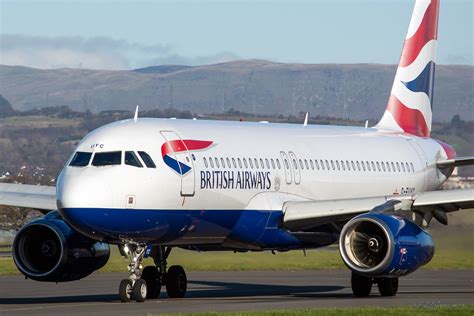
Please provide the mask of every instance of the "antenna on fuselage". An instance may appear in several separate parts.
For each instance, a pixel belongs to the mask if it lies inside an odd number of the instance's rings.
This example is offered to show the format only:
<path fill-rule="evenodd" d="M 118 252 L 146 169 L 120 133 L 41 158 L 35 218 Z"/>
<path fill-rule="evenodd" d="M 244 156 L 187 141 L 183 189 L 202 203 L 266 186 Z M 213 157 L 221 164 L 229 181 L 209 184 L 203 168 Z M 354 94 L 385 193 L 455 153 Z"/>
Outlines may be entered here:
<path fill-rule="evenodd" d="M 303 127 L 306 127 L 308 123 L 309 112 L 306 112 L 305 119 L 304 120 Z"/>
<path fill-rule="evenodd" d="M 138 118 L 139 104 L 138 106 L 137 104 L 136 109 L 134 116 L 134 122 L 137 122 Z"/>

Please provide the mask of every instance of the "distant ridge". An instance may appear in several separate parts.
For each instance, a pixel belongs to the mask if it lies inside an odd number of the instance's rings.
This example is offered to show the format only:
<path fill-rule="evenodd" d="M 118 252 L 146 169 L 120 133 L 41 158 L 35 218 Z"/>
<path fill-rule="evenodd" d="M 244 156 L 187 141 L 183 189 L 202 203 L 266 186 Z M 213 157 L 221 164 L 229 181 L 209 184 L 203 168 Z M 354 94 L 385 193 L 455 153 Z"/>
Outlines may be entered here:
<path fill-rule="evenodd" d="M 76 111 L 131 110 L 138 104 L 142 110 L 173 108 L 199 114 L 222 113 L 231 109 L 254 114 L 268 114 L 299 115 L 300 111 L 315 115 L 363 120 L 380 118 L 385 108 L 395 72 L 395 65 L 363 64 L 298 64 L 276 63 L 263 60 L 243 60 L 232 62 L 200 66 L 166 65 L 123 71 L 77 69 L 63 69 L 45 70 L 16 66 L 0 66 L 0 93 L 10 102 L 14 109 L 19 110 L 65 105 Z M 474 66 L 441 65 L 437 67 L 434 99 L 434 121 L 449 121 L 457 113 L 465 120 L 474 120 L 474 91 L 473 86 Z"/>
<path fill-rule="evenodd" d="M 171 73 L 179 71 L 186 69 L 193 68 L 192 66 L 180 65 L 160 65 L 158 66 L 153 66 L 142 68 L 135 69 L 133 70 L 134 72 L 143 73 L 151 73 L 164 74 Z"/>

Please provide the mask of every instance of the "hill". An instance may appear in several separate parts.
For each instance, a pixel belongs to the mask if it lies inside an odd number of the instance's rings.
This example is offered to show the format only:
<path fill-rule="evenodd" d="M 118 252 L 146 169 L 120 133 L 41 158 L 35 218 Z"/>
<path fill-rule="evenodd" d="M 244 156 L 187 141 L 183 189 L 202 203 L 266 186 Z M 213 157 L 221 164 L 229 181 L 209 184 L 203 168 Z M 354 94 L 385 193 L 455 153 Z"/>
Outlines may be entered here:
<path fill-rule="evenodd" d="M 232 108 L 236 110 L 253 114 L 274 113 L 286 115 L 309 111 L 313 115 L 327 116 L 360 120 L 379 118 L 384 110 L 396 68 L 392 65 L 358 64 L 294 64 L 276 63 L 260 60 L 247 60 L 205 66 L 191 67 L 176 65 L 151 67 L 127 71 L 68 69 L 43 70 L 16 66 L 0 66 L 0 92 L 12 105 L 15 110 L 20 110 L 65 105 L 76 111 L 131 110 L 138 103 L 144 111 L 157 108 L 174 108 L 181 111 L 188 110 L 198 114 L 211 113 L 223 113 Z M 473 120 L 474 86 L 474 66 L 444 66 L 437 66 L 436 77 L 434 121 L 448 121 L 457 113 L 466 120 Z"/>

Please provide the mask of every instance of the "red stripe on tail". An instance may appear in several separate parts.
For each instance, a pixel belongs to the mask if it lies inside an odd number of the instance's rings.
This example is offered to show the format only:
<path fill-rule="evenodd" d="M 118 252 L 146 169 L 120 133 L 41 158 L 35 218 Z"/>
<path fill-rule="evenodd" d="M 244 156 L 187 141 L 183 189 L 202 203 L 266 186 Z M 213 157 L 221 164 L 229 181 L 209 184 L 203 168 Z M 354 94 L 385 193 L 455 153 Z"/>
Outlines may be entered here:
<path fill-rule="evenodd" d="M 388 104 L 387 108 L 392 114 L 394 118 L 398 125 L 402 128 L 404 132 L 423 137 L 430 137 L 430 131 L 427 125 L 422 113 L 418 110 L 409 108 L 399 101 L 395 96 L 391 95 Z"/>
<path fill-rule="evenodd" d="M 421 23 L 418 29 L 414 35 L 405 41 L 399 66 L 401 67 L 405 67 L 411 64 L 417 57 L 422 49 L 430 40 L 437 39 L 438 22 L 439 0 L 432 0 L 425 13 Z"/>

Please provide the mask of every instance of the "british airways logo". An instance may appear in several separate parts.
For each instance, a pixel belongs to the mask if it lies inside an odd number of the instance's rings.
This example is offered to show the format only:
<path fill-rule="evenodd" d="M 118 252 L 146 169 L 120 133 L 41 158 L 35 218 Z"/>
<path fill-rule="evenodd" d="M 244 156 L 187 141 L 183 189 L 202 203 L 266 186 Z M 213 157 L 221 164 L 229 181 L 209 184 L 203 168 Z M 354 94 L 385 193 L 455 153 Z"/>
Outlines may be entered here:
<path fill-rule="evenodd" d="M 190 140 L 171 140 L 163 144 L 161 148 L 162 157 L 165 164 L 176 172 L 181 175 L 185 175 L 191 170 L 191 166 L 176 159 L 176 154 L 183 153 L 195 150 L 199 150 L 206 149 L 214 143 L 212 141 Z M 191 163 L 191 161 L 188 162 Z"/>

